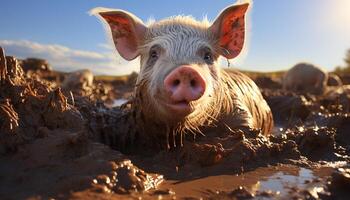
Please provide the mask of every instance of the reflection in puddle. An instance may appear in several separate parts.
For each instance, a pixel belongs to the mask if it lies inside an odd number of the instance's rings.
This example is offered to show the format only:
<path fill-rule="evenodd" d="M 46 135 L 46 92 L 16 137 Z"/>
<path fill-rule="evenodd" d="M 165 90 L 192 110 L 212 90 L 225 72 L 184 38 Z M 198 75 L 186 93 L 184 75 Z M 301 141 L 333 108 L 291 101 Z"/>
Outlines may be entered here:
<path fill-rule="evenodd" d="M 319 168 L 315 171 L 309 169 L 286 165 L 281 166 L 256 168 L 256 170 L 237 175 L 226 175 L 210 176 L 198 179 L 180 182 L 169 180 L 165 180 L 165 183 L 160 187 L 169 188 L 174 192 L 179 199 L 190 197 L 199 198 L 212 197 L 212 199 L 222 198 L 230 196 L 236 188 L 246 188 L 249 193 L 256 199 L 291 199 L 294 195 L 304 191 L 309 195 L 317 199 L 319 194 L 320 193 L 324 192 L 324 183 L 323 178 L 329 176 L 331 172 L 331 170 L 324 168 Z M 272 194 L 270 196 L 265 194 Z"/>
<path fill-rule="evenodd" d="M 280 135 L 284 133 L 285 131 L 284 126 L 276 124 L 275 125 L 272 131 L 272 134 L 278 136 L 276 135 Z"/>
<path fill-rule="evenodd" d="M 120 99 L 115 99 L 113 102 L 112 107 L 120 106 L 128 101 L 127 100 L 127 99 L 122 98 Z"/>
<path fill-rule="evenodd" d="M 278 193 L 282 196 L 284 196 L 288 194 L 288 189 L 293 188 L 291 187 L 296 187 L 300 189 L 306 189 L 308 188 L 308 184 L 312 182 L 312 180 L 316 178 L 311 170 L 304 168 L 300 168 L 297 174 L 292 174 L 281 171 L 276 173 L 269 177 L 263 179 L 267 179 L 265 180 L 257 182 L 258 186 L 259 184 L 258 191 L 262 191 L 271 190 Z"/>

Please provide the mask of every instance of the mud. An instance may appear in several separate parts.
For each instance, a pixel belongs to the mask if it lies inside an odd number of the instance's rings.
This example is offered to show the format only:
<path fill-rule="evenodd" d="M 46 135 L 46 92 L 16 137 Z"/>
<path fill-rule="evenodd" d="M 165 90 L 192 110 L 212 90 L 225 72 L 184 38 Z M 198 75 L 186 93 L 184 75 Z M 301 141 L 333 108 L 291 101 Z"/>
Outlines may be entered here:
<path fill-rule="evenodd" d="M 273 78 L 266 76 L 259 76 L 257 77 L 252 77 L 254 81 L 259 87 L 260 88 L 264 88 L 277 89 L 281 89 L 282 87 L 281 80 L 277 78 Z"/>
<path fill-rule="evenodd" d="M 122 154 L 112 150 L 103 144 L 97 143 L 90 139 L 85 125 L 86 121 L 77 109 L 68 103 L 60 88 L 53 88 L 41 81 L 28 77 L 24 72 L 16 59 L 12 57 L 5 57 L 1 48 L 0 55 L 0 65 L 1 83 L 0 87 L 1 117 L 0 125 L 1 129 L 0 136 L 1 153 L 0 160 L 0 199 L 48 199 L 49 197 L 68 198 L 72 192 L 85 190 L 96 193 L 128 193 L 138 191 L 144 191 L 155 187 L 163 180 L 161 175 L 149 174 L 135 166 Z"/>
<path fill-rule="evenodd" d="M 327 83 L 328 86 L 341 86 L 342 84 L 342 82 L 339 76 L 335 74 L 329 74 L 328 80 Z"/>
<path fill-rule="evenodd" d="M 304 168 L 300 168 L 287 165 L 282 165 L 278 166 L 268 168 L 266 167 L 258 168 L 254 171 L 233 177 L 234 176 L 221 177 L 226 181 L 216 182 L 210 186 L 213 189 L 207 190 L 199 190 L 198 195 L 203 195 L 204 193 L 206 199 L 316 199 L 329 197 L 325 183 L 322 179 L 326 177 L 325 174 L 329 174 L 330 168 L 321 168 L 314 171 Z M 218 191 L 217 188 L 221 188 Z"/>
<path fill-rule="evenodd" d="M 133 88 L 133 76 L 122 82 L 104 81 L 95 80 L 91 86 L 79 87 L 63 90 L 59 87 L 67 74 L 55 72 L 48 78 L 48 70 L 23 70 L 20 63 L 13 57 L 7 57 L 0 51 L 0 195 L 1 199 L 154 199 L 277 199 L 343 199 L 349 195 L 349 156 L 350 146 L 349 91 L 346 86 L 342 86 L 325 95 L 317 96 L 306 93 L 297 93 L 282 91 L 280 82 L 264 77 L 256 79 L 274 115 L 276 126 L 274 133 L 269 136 L 262 135 L 259 130 L 232 130 L 227 127 L 212 127 L 206 136 L 186 134 L 183 139 L 176 136 L 175 140 L 184 141 L 182 145 L 173 146 L 169 149 L 165 148 L 162 130 L 157 130 L 153 136 L 138 134 L 120 134 L 135 129 L 136 124 L 130 121 L 128 116 L 132 115 L 128 102 L 120 106 L 113 107 L 111 103 L 126 99 Z M 107 133 L 113 133 L 115 144 L 108 143 Z"/>
<path fill-rule="evenodd" d="M 327 184 L 328 189 L 330 193 L 330 198 L 328 199 L 347 199 L 349 196 L 350 179 L 350 170 L 348 165 L 348 168 L 339 168 L 332 173 L 331 178 L 329 178 L 329 180 Z"/>

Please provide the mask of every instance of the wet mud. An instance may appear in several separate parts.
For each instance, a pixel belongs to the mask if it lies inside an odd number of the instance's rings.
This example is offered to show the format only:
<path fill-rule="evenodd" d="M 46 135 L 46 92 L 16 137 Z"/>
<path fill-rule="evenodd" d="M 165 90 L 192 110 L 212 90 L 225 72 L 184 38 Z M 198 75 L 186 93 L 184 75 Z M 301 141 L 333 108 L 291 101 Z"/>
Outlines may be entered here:
<path fill-rule="evenodd" d="M 108 81 L 94 80 L 92 85 L 80 84 L 82 87 L 67 88 L 61 87 L 67 74 L 55 72 L 43 61 L 34 59 L 24 62 L 8 56 L 0 50 L 0 199 L 156 199 L 300 199 L 346 199 L 350 194 L 348 190 L 349 186 L 350 118 L 349 114 L 350 98 L 350 91 L 346 85 L 338 86 L 322 95 L 317 95 L 289 92 L 281 89 L 280 81 L 266 77 L 257 77 L 256 81 L 273 112 L 276 125 L 274 132 L 269 136 L 262 135 L 259 130 L 233 130 L 227 127 L 211 127 L 207 135 L 186 134 L 183 139 L 176 135 L 175 140 L 184 142 L 166 148 L 166 139 L 161 129 L 152 136 L 141 134 L 131 134 L 138 125 L 130 120 L 131 111 L 127 99 L 133 89 L 135 74 L 124 81 Z M 114 103 L 123 101 L 127 102 L 119 106 L 113 106 Z M 119 141 L 112 144 L 108 141 Z"/>

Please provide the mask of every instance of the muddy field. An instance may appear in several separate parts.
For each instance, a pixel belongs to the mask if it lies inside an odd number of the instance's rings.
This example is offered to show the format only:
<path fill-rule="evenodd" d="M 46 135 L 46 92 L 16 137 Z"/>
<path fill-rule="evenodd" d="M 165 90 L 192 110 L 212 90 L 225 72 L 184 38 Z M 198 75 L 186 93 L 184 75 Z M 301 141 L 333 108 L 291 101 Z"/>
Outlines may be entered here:
<path fill-rule="evenodd" d="M 135 139 L 121 138 L 122 143 L 110 144 L 108 138 L 113 132 L 118 138 L 118 133 L 133 128 L 133 123 L 128 121 L 129 107 L 127 100 L 132 92 L 135 80 L 135 74 L 123 79 L 95 79 L 92 85 L 82 83 L 70 88 L 63 84 L 68 74 L 55 72 L 43 60 L 33 60 L 19 61 L 12 57 L 6 57 L 0 50 L 0 199 L 190 199 L 348 199 L 350 195 L 350 167 L 349 163 L 350 141 L 350 87 L 346 85 L 339 87 L 330 87 L 325 95 L 298 94 L 281 90 L 280 79 L 260 75 L 252 77 L 261 89 L 264 96 L 273 111 L 275 123 L 274 133 L 268 137 L 261 135 L 258 130 L 244 130 L 218 129 L 210 135 L 200 136 L 186 135 L 183 146 L 179 145 L 164 149 L 162 138 L 153 138 L 141 135 Z M 346 77 L 342 80 L 347 83 Z"/>

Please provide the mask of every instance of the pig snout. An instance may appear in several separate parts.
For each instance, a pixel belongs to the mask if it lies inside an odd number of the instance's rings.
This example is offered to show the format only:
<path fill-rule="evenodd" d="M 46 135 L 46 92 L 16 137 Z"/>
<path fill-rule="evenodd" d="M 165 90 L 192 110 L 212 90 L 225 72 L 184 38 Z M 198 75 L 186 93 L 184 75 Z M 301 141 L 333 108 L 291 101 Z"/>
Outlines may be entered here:
<path fill-rule="evenodd" d="M 197 100 L 202 97 L 206 89 L 206 84 L 205 80 L 202 76 L 197 70 L 192 67 L 188 65 L 183 65 L 178 67 L 168 74 L 164 80 L 164 87 L 168 95 L 169 100 L 173 103 L 188 103 Z"/>

